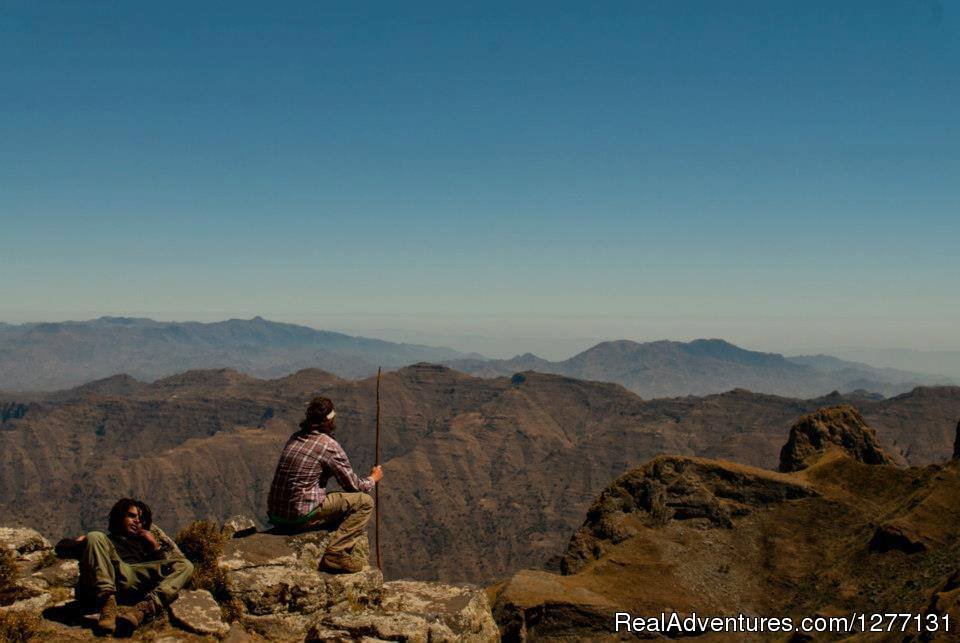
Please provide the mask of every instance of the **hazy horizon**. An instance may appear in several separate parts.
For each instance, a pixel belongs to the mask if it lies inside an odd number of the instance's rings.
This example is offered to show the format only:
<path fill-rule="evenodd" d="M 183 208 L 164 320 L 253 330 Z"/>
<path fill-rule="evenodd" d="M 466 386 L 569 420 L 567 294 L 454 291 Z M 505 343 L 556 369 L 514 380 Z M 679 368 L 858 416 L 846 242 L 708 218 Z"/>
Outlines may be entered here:
<path fill-rule="evenodd" d="M 220 318 L 200 319 L 191 317 L 163 318 L 140 314 L 113 314 L 14 321 L 0 318 L 0 323 L 16 325 L 31 323 L 83 322 L 105 317 L 147 318 L 159 322 L 221 322 L 230 319 L 251 319 L 258 316 L 272 322 L 296 324 L 316 329 L 395 342 L 451 348 L 466 353 L 475 352 L 492 359 L 506 359 L 529 352 L 552 361 L 561 361 L 605 341 L 626 340 L 642 343 L 662 340 L 688 342 L 697 339 L 722 339 L 747 350 L 776 353 L 786 356 L 825 354 L 878 367 L 898 368 L 928 374 L 960 377 L 960 351 L 953 349 L 920 349 L 903 346 L 863 345 L 778 344 L 771 340 L 761 341 L 736 335 L 711 332 L 680 334 L 667 330 L 663 335 L 630 333 L 629 324 L 623 324 L 621 334 L 593 335 L 564 334 L 561 326 L 528 328 L 528 334 L 509 333 L 495 328 L 489 333 L 458 331 L 456 325 L 445 329 L 435 325 L 430 329 L 410 327 L 376 327 L 376 316 L 353 326 L 317 324 L 308 320 L 280 319 L 261 313 L 252 315 L 233 315 Z"/>

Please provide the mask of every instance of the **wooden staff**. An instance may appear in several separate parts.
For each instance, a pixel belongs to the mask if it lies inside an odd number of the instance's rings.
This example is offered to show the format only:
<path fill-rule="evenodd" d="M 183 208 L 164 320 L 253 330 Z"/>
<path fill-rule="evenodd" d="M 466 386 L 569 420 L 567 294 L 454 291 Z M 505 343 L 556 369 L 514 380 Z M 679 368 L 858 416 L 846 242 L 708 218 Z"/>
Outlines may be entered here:
<path fill-rule="evenodd" d="M 380 390 L 381 370 L 378 366 L 377 382 L 376 385 L 376 423 L 375 446 L 375 466 L 380 466 Z M 380 540 L 380 529 L 379 498 L 380 482 L 375 487 L 375 537 L 376 559 L 378 569 L 382 571 Z"/>

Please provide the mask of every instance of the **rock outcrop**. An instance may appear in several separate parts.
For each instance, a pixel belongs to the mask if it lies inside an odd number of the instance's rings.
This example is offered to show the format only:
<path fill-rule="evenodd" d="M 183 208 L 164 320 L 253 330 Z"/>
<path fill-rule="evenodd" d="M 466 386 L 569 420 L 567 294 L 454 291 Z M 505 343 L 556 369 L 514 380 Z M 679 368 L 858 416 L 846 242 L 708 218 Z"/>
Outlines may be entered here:
<path fill-rule="evenodd" d="M 251 517 L 244 515 L 235 515 L 226 519 L 223 524 L 221 529 L 225 537 L 230 538 L 237 538 L 255 534 L 258 530 L 257 522 Z"/>
<path fill-rule="evenodd" d="M 367 638 L 416 642 L 439 641 L 494 641 L 500 637 L 485 593 L 479 588 L 415 581 L 384 582 L 380 571 L 369 567 L 355 574 L 327 574 L 318 571 L 318 564 L 330 535 L 325 531 L 293 535 L 265 532 L 228 540 L 219 563 L 226 579 L 221 606 L 207 590 L 184 590 L 169 608 L 169 617 L 149 626 L 138 634 L 144 640 L 201 640 L 189 637 L 214 637 L 229 641 L 257 640 L 286 641 L 349 641 Z M 95 614 L 87 614 L 72 598 L 72 587 L 77 578 L 77 561 L 58 561 L 48 543 L 33 530 L 0 528 L 0 546 L 14 552 L 18 575 L 14 582 L 20 591 L 9 604 L 0 606 L 0 611 L 43 614 L 36 636 L 75 640 L 92 639 Z M 356 549 L 356 555 L 366 559 L 370 550 L 365 540 Z M 228 612 L 236 619 L 232 626 L 223 615 Z"/>
<path fill-rule="evenodd" d="M 789 440 L 781 450 L 779 470 L 783 472 L 799 471 L 809 466 L 809 460 L 832 447 L 839 447 L 856 460 L 868 464 L 894 464 L 894 459 L 880 447 L 875 433 L 866 423 L 858 411 L 848 404 L 818 410 L 801 417 L 791 428 Z"/>
<path fill-rule="evenodd" d="M 686 521 L 705 523 L 713 527 L 732 528 L 734 518 L 748 515 L 755 510 L 792 499 L 808 497 L 814 494 L 809 486 L 782 474 L 731 463 L 684 457 L 662 456 L 620 477 L 607 488 L 589 510 L 585 524 L 575 533 L 561 562 L 563 574 L 575 573 L 589 562 L 598 558 L 611 546 L 637 534 L 641 528 L 662 525 L 670 521 Z"/>
<path fill-rule="evenodd" d="M 805 465 L 793 473 L 776 473 L 717 460 L 661 456 L 613 481 L 593 504 L 562 559 L 560 574 L 537 570 L 523 570 L 490 589 L 495 617 L 505 640 L 618 640 L 631 635 L 613 632 L 613 613 L 622 612 L 635 615 L 678 614 L 780 614 L 798 621 L 806 615 L 905 612 L 940 615 L 940 626 L 960 620 L 960 584 L 956 563 L 960 556 L 960 464 L 956 461 L 919 467 L 864 466 L 885 461 L 859 416 L 844 407 L 826 409 L 799 420 L 784 451 L 787 461 Z M 904 641 L 954 640 L 940 633 L 919 633 L 909 628 L 894 638 Z M 674 631 L 648 635 L 681 638 L 695 633 Z M 727 640 L 730 635 L 705 638 Z"/>
<path fill-rule="evenodd" d="M 0 527 L 0 544 L 6 549 L 13 551 L 17 556 L 29 559 L 31 555 L 50 549 L 50 542 L 34 529 L 26 528 L 18 528 Z"/>

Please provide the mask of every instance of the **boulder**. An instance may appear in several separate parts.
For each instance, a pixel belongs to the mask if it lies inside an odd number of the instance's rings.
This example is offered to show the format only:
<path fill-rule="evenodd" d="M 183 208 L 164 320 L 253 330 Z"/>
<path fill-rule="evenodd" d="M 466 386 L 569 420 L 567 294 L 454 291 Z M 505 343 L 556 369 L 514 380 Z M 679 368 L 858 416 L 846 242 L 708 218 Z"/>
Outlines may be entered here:
<path fill-rule="evenodd" d="M 16 601 L 8 605 L 0 606 L 0 612 L 5 611 L 26 611 L 37 612 L 41 611 L 51 603 L 53 597 L 48 593 L 43 593 L 32 597 Z"/>
<path fill-rule="evenodd" d="M 561 569 L 564 574 L 573 574 L 600 557 L 610 547 L 635 535 L 640 527 L 657 527 L 672 521 L 687 521 L 699 528 L 732 528 L 736 519 L 789 500 L 814 496 L 814 492 L 808 484 L 789 475 L 737 464 L 682 456 L 660 456 L 620 477 L 604 490 L 588 511 L 586 521 L 573 536 L 561 561 Z"/>
<path fill-rule="evenodd" d="M 349 631 L 351 641 L 367 636 L 380 639 L 413 643 L 427 643 L 427 641 L 456 641 L 453 633 L 440 624 L 428 622 L 421 617 L 404 613 L 392 613 L 382 610 L 367 610 L 356 614 L 347 607 L 341 607 L 321 617 L 318 629 L 311 629 L 304 640 L 311 641 L 331 640 L 319 634 L 332 628 L 336 631 Z"/>
<path fill-rule="evenodd" d="M 368 568 L 353 574 L 326 574 L 318 571 L 319 561 L 330 537 L 325 530 L 293 535 L 265 532 L 226 542 L 220 566 L 225 570 L 230 596 L 242 603 L 245 614 L 241 617 L 244 626 L 269 639 L 277 639 L 289 635 L 302 638 L 312 621 L 309 616 L 345 602 L 358 609 L 379 604 L 382 594 L 383 577 L 380 571 Z"/>
<path fill-rule="evenodd" d="M 356 640 L 365 637 L 416 642 L 439 641 L 497 641 L 500 637 L 484 592 L 475 588 L 414 581 L 394 581 L 384 584 L 382 601 L 375 607 L 359 611 L 348 603 L 340 605 L 319 617 L 307 634 L 307 641 L 325 641 Z"/>
<path fill-rule="evenodd" d="M 230 626 L 226 635 L 221 639 L 222 643 L 249 643 L 253 641 L 252 637 L 238 624 L 236 623 Z"/>
<path fill-rule="evenodd" d="M 18 589 L 18 594 L 22 597 L 31 596 L 35 596 L 44 592 L 50 587 L 50 583 L 42 577 L 33 574 L 32 576 L 22 577 L 16 580 L 15 583 Z"/>
<path fill-rule="evenodd" d="M 494 616 L 505 641 L 549 640 L 603 640 L 610 632 L 611 614 L 625 609 L 607 597 L 582 586 L 571 576 L 563 576 L 540 570 L 522 570 L 498 588 L 493 609 Z"/>
<path fill-rule="evenodd" d="M 313 620 L 309 615 L 290 613 L 280 613 L 264 615 L 255 615 L 244 613 L 241 617 L 242 626 L 247 630 L 255 633 L 266 640 L 280 642 L 300 642 L 304 640 L 304 636 L 307 632 Z"/>
<path fill-rule="evenodd" d="M 75 560 L 59 560 L 52 565 L 43 568 L 32 575 L 33 577 L 43 579 L 49 586 L 56 587 L 74 587 L 79 578 L 79 563 Z"/>
<path fill-rule="evenodd" d="M 377 570 L 368 569 L 354 574 L 342 574 L 334 575 L 281 566 L 266 566 L 239 570 L 228 573 L 229 591 L 232 597 L 240 600 L 249 614 L 260 615 L 289 612 L 309 614 L 344 601 L 353 601 L 359 604 L 375 603 L 378 598 L 383 581 L 382 574 Z"/>
<path fill-rule="evenodd" d="M 18 528 L 0 527 L 0 546 L 13 550 L 18 557 L 24 557 L 36 552 L 41 552 L 51 547 L 50 543 L 40 533 L 33 529 L 27 528 Z"/>
<path fill-rule="evenodd" d="M 811 459 L 831 448 L 839 448 L 851 457 L 866 464 L 895 464 L 894 459 L 881 448 L 874 432 L 865 422 L 861 415 L 851 405 L 842 405 L 820 409 L 802 417 L 792 426 L 788 441 L 781 450 L 779 468 L 780 472 L 794 472 L 807 468 L 810 464 Z"/>
<path fill-rule="evenodd" d="M 381 604 L 384 610 L 398 612 L 402 611 L 419 616 L 430 622 L 442 623 L 461 640 L 495 640 L 500 637 L 492 616 L 490 606 L 485 592 L 475 588 L 430 582 L 406 581 L 392 581 L 384 584 L 384 592 Z"/>
<path fill-rule="evenodd" d="M 316 623 L 308 632 L 304 640 L 313 643 L 347 643 L 356 640 L 354 636 L 347 630 L 330 629 Z M 365 636 L 362 640 L 372 640 Z"/>
<path fill-rule="evenodd" d="M 270 531 L 258 533 L 243 539 L 232 539 L 225 544 L 220 563 L 228 572 L 262 567 L 283 566 L 315 570 L 329 540 L 329 532 L 321 530 L 290 535 Z"/>
<path fill-rule="evenodd" d="M 221 528 L 221 532 L 228 538 L 240 538 L 257 533 L 258 527 L 256 521 L 251 517 L 244 515 L 234 515 L 225 520 Z"/>
<path fill-rule="evenodd" d="M 189 590 L 180 592 L 175 600 L 170 606 L 170 613 L 174 622 L 188 631 L 203 635 L 225 636 L 231 627 L 223 621 L 220 607 L 211 594 L 205 590 Z"/>

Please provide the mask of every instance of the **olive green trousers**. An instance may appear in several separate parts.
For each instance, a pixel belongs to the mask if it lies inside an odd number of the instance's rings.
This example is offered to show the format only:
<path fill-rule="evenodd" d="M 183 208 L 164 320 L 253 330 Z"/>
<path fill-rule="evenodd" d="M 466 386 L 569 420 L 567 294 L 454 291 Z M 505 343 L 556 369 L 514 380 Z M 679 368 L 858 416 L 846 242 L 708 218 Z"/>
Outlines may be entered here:
<path fill-rule="evenodd" d="M 114 593 L 121 602 L 133 602 L 139 600 L 151 600 L 159 610 L 173 601 L 182 587 L 188 582 L 193 572 L 193 565 L 186 559 L 171 559 L 129 564 L 121 559 L 107 533 L 92 530 L 87 535 L 84 551 L 79 561 L 80 576 L 75 590 L 78 601 L 93 604 L 100 596 Z"/>
<path fill-rule="evenodd" d="M 296 520 L 284 520 L 269 516 L 270 522 L 283 530 L 302 531 L 317 529 L 333 529 L 326 552 L 332 554 L 348 554 L 353 548 L 364 533 L 374 509 L 374 502 L 369 494 L 361 492 L 335 492 L 327 494 L 323 502 L 309 514 Z"/>

